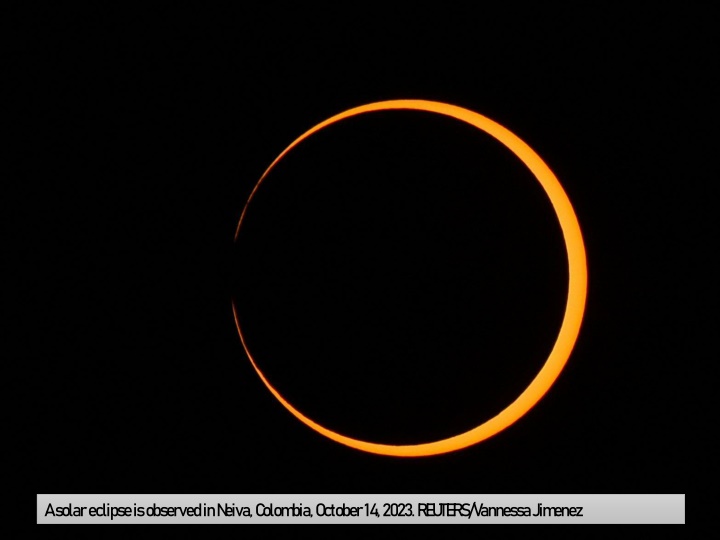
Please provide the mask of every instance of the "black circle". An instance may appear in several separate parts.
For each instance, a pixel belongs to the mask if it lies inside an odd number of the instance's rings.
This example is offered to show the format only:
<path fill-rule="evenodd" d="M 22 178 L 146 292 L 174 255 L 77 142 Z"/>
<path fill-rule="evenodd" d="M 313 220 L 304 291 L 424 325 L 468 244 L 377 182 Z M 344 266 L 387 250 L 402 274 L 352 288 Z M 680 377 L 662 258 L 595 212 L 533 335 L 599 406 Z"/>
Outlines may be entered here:
<path fill-rule="evenodd" d="M 237 240 L 234 300 L 248 348 L 271 383 L 297 409 L 325 427 L 351 437 L 388 444 L 417 444 L 445 438 L 469 430 L 500 412 L 524 390 L 543 365 L 558 334 L 567 296 L 567 257 L 557 217 L 544 190 L 523 163 L 501 143 L 472 126 L 437 114 L 414 111 L 382 111 L 353 117 L 327 127 L 301 143 L 276 165 L 251 200 Z"/>

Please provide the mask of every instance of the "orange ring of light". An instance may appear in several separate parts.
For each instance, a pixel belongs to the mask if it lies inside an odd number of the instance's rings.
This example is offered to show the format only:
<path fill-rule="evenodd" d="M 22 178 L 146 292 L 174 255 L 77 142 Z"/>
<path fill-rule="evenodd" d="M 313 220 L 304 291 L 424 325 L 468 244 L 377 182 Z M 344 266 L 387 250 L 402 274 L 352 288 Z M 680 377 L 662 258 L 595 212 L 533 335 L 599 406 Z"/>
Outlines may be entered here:
<path fill-rule="evenodd" d="M 235 235 L 236 241 L 250 202 L 261 184 L 276 164 L 291 150 L 314 133 L 341 120 L 369 112 L 387 110 L 406 109 L 432 112 L 464 121 L 494 137 L 506 146 L 530 169 L 547 193 L 559 220 L 567 249 L 569 273 L 568 295 L 564 317 L 557 339 L 547 360 L 535 378 L 516 400 L 494 417 L 467 432 L 434 442 L 411 445 L 393 445 L 374 443 L 348 437 L 321 426 L 293 407 L 267 380 L 249 351 L 240 327 L 234 302 L 233 313 L 242 344 L 255 370 L 265 385 L 284 407 L 298 419 L 317 432 L 339 443 L 367 452 L 395 456 L 413 457 L 434 455 L 459 450 L 487 439 L 516 422 L 538 402 L 554 383 L 567 361 L 578 336 L 584 312 L 587 288 L 587 270 L 584 244 L 578 221 L 570 202 L 560 183 L 550 169 L 530 147 L 512 132 L 495 122 L 479 114 L 463 108 L 445 103 L 421 100 L 391 100 L 363 105 L 338 114 L 314 126 L 295 140 L 271 163 L 254 188 L 242 212 Z"/>

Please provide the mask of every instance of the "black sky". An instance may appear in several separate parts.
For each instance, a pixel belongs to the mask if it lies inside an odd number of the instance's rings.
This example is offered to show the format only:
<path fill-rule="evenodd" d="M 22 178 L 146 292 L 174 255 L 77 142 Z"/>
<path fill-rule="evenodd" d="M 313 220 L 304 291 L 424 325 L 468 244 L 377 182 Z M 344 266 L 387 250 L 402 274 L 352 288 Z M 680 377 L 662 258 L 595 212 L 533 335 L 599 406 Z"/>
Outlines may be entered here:
<path fill-rule="evenodd" d="M 150 13 L 63 11 L 58 7 L 20 18 L 12 51 L 11 106 L 24 120 L 16 128 L 9 160 L 21 204 L 5 208 L 21 265 L 12 275 L 13 288 L 23 298 L 15 361 L 30 369 L 20 385 L 28 396 L 26 448 L 34 493 L 403 493 L 687 493 L 687 369 L 700 331 L 691 314 L 697 310 L 696 231 L 708 216 L 693 208 L 705 174 L 691 145 L 707 106 L 709 32 L 704 14 L 649 6 L 628 12 L 588 7 L 510 12 L 351 12 L 315 10 L 178 8 Z M 511 129 L 537 151 L 557 174 L 574 205 L 586 240 L 590 282 L 585 322 L 570 362 L 546 397 L 514 426 L 475 447 L 440 457 L 406 460 L 364 454 L 329 441 L 299 423 L 263 388 L 242 350 L 232 318 L 231 298 L 240 296 L 251 339 L 270 375 L 304 410 L 338 429 L 384 442 L 412 442 L 454 432 L 498 411 L 541 365 L 562 316 L 563 246 L 550 205 L 528 172 L 501 145 L 468 127 L 419 113 L 371 114 L 327 129 L 283 161 L 251 207 L 246 237 L 233 244 L 236 222 L 253 185 L 277 154 L 306 129 L 339 111 L 368 102 L 400 98 L 434 99 L 474 109 Z"/>

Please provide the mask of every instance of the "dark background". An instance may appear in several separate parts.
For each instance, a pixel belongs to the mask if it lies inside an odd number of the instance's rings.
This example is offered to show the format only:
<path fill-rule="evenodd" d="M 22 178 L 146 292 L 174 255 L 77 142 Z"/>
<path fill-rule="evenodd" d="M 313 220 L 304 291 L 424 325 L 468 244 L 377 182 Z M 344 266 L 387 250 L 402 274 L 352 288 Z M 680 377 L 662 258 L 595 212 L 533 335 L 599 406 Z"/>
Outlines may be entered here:
<path fill-rule="evenodd" d="M 13 251 L 10 284 L 21 300 L 10 329 L 14 362 L 26 369 L 16 388 L 27 404 L 17 444 L 32 493 L 60 493 L 687 493 L 688 487 L 687 373 L 702 329 L 693 319 L 699 293 L 695 234 L 708 216 L 694 206 L 705 178 L 694 145 L 708 101 L 710 27 L 707 14 L 648 6 L 610 12 L 598 7 L 455 11 L 394 9 L 254 9 L 173 8 L 147 13 L 41 10 L 18 18 L 11 50 L 10 106 L 23 119 L 13 130 L 8 160 L 18 196 L 5 200 Z M 454 103 L 488 116 L 516 133 L 540 154 L 562 182 L 579 216 L 588 254 L 589 292 L 582 332 L 567 366 L 548 394 L 516 424 L 475 447 L 431 458 L 402 459 L 366 454 L 328 441 L 293 418 L 262 385 L 243 352 L 233 321 L 231 299 L 236 298 L 252 350 L 277 387 L 310 416 L 344 433 L 387 443 L 425 442 L 475 426 L 503 408 L 527 385 L 549 352 L 561 320 L 567 275 L 559 227 L 544 193 L 523 166 L 496 141 L 458 122 L 423 113 L 379 113 L 348 120 L 312 137 L 278 166 L 254 200 L 237 245 L 232 240 L 243 204 L 266 167 L 297 135 L 333 114 L 360 104 L 401 97 Z"/>

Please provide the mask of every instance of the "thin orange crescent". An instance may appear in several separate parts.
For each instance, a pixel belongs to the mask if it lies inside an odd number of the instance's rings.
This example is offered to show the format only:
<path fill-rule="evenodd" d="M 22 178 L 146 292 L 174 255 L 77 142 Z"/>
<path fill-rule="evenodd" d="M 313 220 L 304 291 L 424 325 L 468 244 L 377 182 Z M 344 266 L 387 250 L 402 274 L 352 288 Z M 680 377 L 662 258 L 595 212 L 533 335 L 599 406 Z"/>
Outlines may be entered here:
<path fill-rule="evenodd" d="M 584 312 L 587 292 L 587 270 L 585 248 L 579 224 L 569 199 L 555 175 L 537 154 L 522 140 L 506 128 L 482 115 L 460 107 L 440 102 L 421 100 L 392 100 L 367 104 L 344 111 L 314 126 L 291 143 L 269 166 L 253 189 L 243 209 L 235 235 L 236 240 L 249 205 L 259 187 L 273 168 L 287 153 L 312 134 L 341 120 L 372 111 L 405 109 L 432 112 L 461 120 L 491 135 L 511 150 L 532 172 L 545 190 L 558 217 L 567 250 L 569 274 L 568 294 L 564 318 L 554 346 L 544 365 L 529 386 L 508 406 L 498 414 L 475 428 L 455 436 L 433 442 L 411 445 L 394 445 L 374 443 L 352 438 L 333 431 L 315 422 L 293 407 L 270 383 L 261 371 L 249 350 L 239 324 L 236 307 L 233 301 L 233 313 L 242 344 L 255 370 L 265 385 L 283 406 L 299 420 L 317 432 L 337 442 L 362 451 L 392 456 L 413 457 L 434 455 L 459 450 L 480 442 L 500 432 L 518 420 L 542 398 L 555 381 L 568 360 L 579 333 Z"/>

